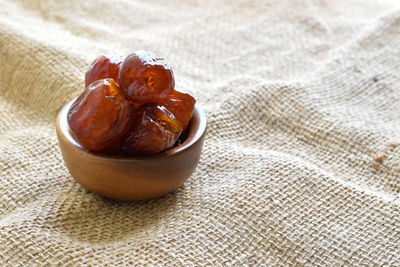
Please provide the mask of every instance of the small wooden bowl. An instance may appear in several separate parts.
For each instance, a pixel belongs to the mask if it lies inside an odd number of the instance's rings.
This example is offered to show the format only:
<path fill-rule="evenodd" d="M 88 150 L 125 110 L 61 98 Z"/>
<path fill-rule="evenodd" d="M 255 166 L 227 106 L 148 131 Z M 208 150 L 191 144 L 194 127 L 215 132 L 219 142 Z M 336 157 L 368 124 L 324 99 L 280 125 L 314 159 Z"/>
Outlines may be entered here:
<path fill-rule="evenodd" d="M 56 126 L 57 135 L 64 161 L 69 171 L 76 181 L 88 190 L 104 197 L 119 200 L 142 200 L 156 198 L 164 195 L 180 187 L 191 175 L 197 166 L 202 150 L 203 143 L 206 131 L 206 118 L 204 113 L 200 108 L 195 107 L 194 113 L 188 129 L 188 136 L 182 144 L 159 154 L 153 156 L 133 157 L 114 156 L 91 152 L 82 147 L 74 138 L 71 134 L 67 119 L 67 113 L 74 100 L 72 100 L 62 108 L 58 115 Z"/>

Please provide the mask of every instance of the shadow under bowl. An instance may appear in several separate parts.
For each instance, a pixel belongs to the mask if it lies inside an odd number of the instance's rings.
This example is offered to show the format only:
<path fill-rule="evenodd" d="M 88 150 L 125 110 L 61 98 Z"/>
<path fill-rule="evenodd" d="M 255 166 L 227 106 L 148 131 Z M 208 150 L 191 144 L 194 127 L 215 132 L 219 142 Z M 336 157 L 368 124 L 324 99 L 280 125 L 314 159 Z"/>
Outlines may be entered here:
<path fill-rule="evenodd" d="M 56 126 L 57 135 L 64 161 L 70 173 L 78 183 L 90 191 L 104 197 L 119 200 L 143 200 L 155 198 L 162 196 L 180 187 L 191 175 L 194 171 L 199 161 L 206 132 L 206 118 L 204 113 L 197 105 L 194 110 L 193 116 L 187 130 L 187 137 L 181 145 L 172 148 L 156 155 L 135 157 L 107 155 L 96 152 L 91 152 L 82 147 L 74 138 L 71 134 L 67 119 L 67 113 L 74 100 L 72 100 L 62 108 L 57 117 Z"/>

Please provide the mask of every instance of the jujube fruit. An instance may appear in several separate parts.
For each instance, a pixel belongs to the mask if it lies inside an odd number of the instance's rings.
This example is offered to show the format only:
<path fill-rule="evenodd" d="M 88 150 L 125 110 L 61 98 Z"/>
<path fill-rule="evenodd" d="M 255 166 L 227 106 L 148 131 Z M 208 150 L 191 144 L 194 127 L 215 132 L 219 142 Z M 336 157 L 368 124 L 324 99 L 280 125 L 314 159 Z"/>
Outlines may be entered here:
<path fill-rule="evenodd" d="M 169 66 L 163 58 L 159 57 L 153 53 L 148 51 L 140 50 L 130 55 L 122 62 L 119 73 L 119 80 L 121 87 L 125 92 L 128 99 L 132 102 L 142 104 L 156 101 L 156 100 L 167 97 L 173 91 L 175 84 L 173 72 Z"/>
<path fill-rule="evenodd" d="M 182 131 L 182 125 L 174 116 L 171 112 L 161 105 L 153 104 L 147 104 L 140 107 L 135 120 L 132 125 L 132 127 L 125 136 L 121 139 L 121 150 L 125 153 L 132 155 L 149 155 L 158 153 L 173 146 L 178 139 Z"/>
<path fill-rule="evenodd" d="M 190 121 L 193 114 L 194 108 L 196 101 L 190 94 L 182 92 L 175 90 L 166 98 L 159 101 L 159 103 L 169 110 L 182 125 L 184 131 L 188 125 Z"/>
<path fill-rule="evenodd" d="M 70 128 L 73 134 L 82 146 L 91 151 L 99 151 L 118 141 L 127 131 L 131 125 L 134 114 L 132 106 L 127 100 L 117 83 L 112 79 L 102 79 L 90 84 L 84 91 L 75 101 L 68 112 L 67 117 Z"/>
<path fill-rule="evenodd" d="M 151 52 L 141 50 L 130 55 L 124 59 L 120 56 L 100 56 L 93 61 L 86 72 L 85 79 L 86 89 L 75 101 L 68 112 L 67 119 L 73 135 L 82 146 L 91 151 L 100 151 L 114 155 L 123 154 L 134 155 L 150 155 L 159 153 L 184 142 L 187 133 L 182 134 L 188 126 L 193 114 L 196 101 L 191 95 L 175 89 L 175 82 L 173 72 L 164 59 Z"/>
<path fill-rule="evenodd" d="M 118 83 L 118 77 L 121 64 L 124 58 L 118 54 L 113 56 L 100 56 L 95 59 L 91 64 L 88 69 L 85 75 L 85 88 L 91 84 L 91 83 L 101 79 L 109 78 L 114 79 L 114 81 Z"/>

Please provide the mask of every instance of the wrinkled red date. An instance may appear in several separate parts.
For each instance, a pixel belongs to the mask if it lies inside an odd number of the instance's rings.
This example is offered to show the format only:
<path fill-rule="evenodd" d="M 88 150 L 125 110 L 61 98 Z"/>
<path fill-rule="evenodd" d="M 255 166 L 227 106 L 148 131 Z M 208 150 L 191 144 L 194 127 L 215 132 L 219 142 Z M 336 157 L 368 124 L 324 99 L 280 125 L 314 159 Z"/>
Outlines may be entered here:
<path fill-rule="evenodd" d="M 119 74 L 119 81 L 121 86 L 125 91 L 128 99 L 132 102 L 142 104 L 156 101 L 158 99 L 167 97 L 173 91 L 175 84 L 173 72 L 164 59 L 157 56 L 152 52 L 141 50 L 130 55 L 122 62 Z"/>
<path fill-rule="evenodd" d="M 123 56 L 115 55 L 113 56 L 100 56 L 93 61 L 89 67 L 85 75 L 85 88 L 91 84 L 91 83 L 101 79 L 109 78 L 114 79 L 114 81 L 118 83 L 118 76 L 121 64 L 123 60 Z"/>
<path fill-rule="evenodd" d="M 120 56 L 99 56 L 89 67 L 85 76 L 86 90 L 75 100 L 68 113 L 68 120 L 72 133 L 82 146 L 92 151 L 101 151 L 105 153 L 118 154 L 122 152 L 131 155 L 149 155 L 159 153 L 175 145 L 178 139 L 182 142 L 180 135 L 187 127 L 192 117 L 196 100 L 189 94 L 174 89 L 175 83 L 173 72 L 164 59 L 158 57 L 154 53 L 142 50 L 129 55 L 125 60 Z"/>
<path fill-rule="evenodd" d="M 175 119 L 174 115 L 161 105 L 153 104 L 147 104 L 141 106 L 138 111 L 137 116 L 132 126 L 132 127 L 121 141 L 121 150 L 125 153 L 132 155 L 149 155 L 158 153 L 173 146 L 178 139 L 182 131 L 182 126 L 180 122 Z"/>
<path fill-rule="evenodd" d="M 126 99 L 118 84 L 112 79 L 104 79 L 91 83 L 75 101 L 68 112 L 67 119 L 72 132 L 82 146 L 91 151 L 99 151 L 111 145 L 119 140 L 125 134 L 131 125 L 134 112 L 132 106 Z"/>
<path fill-rule="evenodd" d="M 166 98 L 161 100 L 159 103 L 169 110 L 182 125 L 184 131 L 189 123 L 193 114 L 194 108 L 196 101 L 190 94 L 181 92 L 176 90 L 174 90 L 171 95 Z"/>

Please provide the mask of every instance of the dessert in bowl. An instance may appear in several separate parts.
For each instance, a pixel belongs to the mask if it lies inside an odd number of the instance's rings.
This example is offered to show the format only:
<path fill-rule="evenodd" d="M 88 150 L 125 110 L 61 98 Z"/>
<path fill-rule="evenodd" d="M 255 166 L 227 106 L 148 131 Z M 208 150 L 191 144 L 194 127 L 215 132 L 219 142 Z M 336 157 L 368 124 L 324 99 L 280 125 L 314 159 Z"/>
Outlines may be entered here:
<path fill-rule="evenodd" d="M 86 74 L 86 88 L 81 95 L 64 106 L 59 113 L 56 124 L 57 135 L 66 166 L 75 180 L 90 191 L 105 197 L 120 200 L 141 200 L 159 197 L 179 188 L 190 176 L 197 166 L 201 153 L 206 130 L 206 118 L 204 112 L 196 106 L 194 98 L 189 94 L 182 92 L 176 88 L 172 71 L 166 64 L 164 60 L 148 52 L 139 51 L 118 62 L 113 62 L 107 57 L 100 57 L 93 62 Z M 118 72 L 118 82 L 116 77 Z"/>

